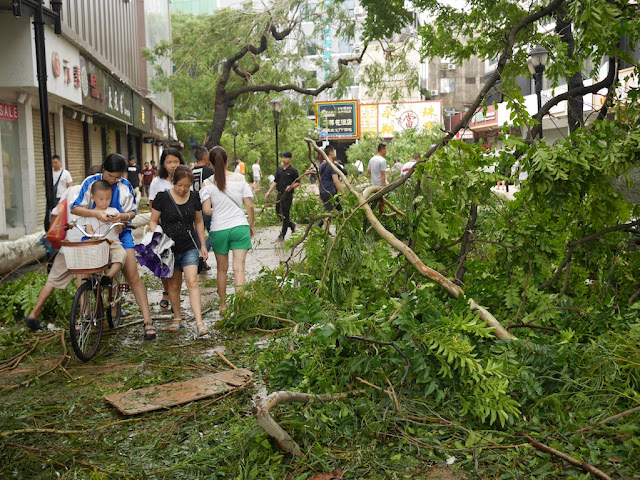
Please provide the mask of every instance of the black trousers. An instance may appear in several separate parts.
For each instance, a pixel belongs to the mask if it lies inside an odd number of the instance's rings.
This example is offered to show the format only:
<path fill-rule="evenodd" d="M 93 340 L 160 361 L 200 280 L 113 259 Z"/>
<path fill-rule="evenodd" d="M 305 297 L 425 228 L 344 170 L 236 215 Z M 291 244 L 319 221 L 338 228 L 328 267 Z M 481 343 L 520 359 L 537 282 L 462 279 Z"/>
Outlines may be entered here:
<path fill-rule="evenodd" d="M 277 202 L 276 207 L 276 212 L 279 217 L 283 223 L 281 232 L 281 236 L 284 238 L 288 230 L 291 226 L 293 222 L 290 221 L 290 211 L 292 203 L 293 197 L 291 192 L 278 192 Z"/>

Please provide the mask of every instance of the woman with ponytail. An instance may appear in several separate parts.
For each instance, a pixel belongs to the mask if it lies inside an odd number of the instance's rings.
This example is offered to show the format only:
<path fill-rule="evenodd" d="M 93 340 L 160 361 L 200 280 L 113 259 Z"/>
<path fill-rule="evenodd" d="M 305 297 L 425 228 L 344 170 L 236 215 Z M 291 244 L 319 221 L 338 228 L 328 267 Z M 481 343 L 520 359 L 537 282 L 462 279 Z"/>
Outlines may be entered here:
<path fill-rule="evenodd" d="M 243 174 L 228 171 L 227 164 L 228 157 L 226 152 L 220 145 L 210 149 L 209 158 L 214 168 L 214 176 L 204 181 L 204 187 L 199 191 L 204 215 L 212 215 L 211 222 L 210 234 L 211 248 L 215 254 L 217 265 L 217 284 L 220 301 L 220 313 L 224 312 L 227 307 L 225 299 L 227 286 L 227 274 L 229 266 L 229 250 L 233 251 L 233 267 L 235 282 L 235 292 L 239 292 L 245 287 L 245 263 L 247 252 L 252 248 L 251 239 L 255 235 L 254 218 L 253 193 Z M 246 216 L 242 206 L 243 202 L 246 208 Z"/>

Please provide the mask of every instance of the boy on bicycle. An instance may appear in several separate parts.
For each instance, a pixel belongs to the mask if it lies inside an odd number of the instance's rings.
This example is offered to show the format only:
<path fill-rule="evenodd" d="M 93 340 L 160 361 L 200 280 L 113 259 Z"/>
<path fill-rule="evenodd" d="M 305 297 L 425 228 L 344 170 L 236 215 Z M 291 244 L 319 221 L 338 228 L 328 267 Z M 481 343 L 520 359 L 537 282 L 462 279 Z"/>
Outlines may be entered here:
<path fill-rule="evenodd" d="M 119 221 L 120 215 L 117 209 L 109 206 L 112 198 L 112 187 L 106 180 L 97 180 L 91 186 L 91 199 L 93 203 L 92 209 L 105 212 L 110 222 L 103 222 L 94 217 L 82 217 L 85 231 L 89 234 L 99 234 L 104 233 L 110 228 L 112 224 Z M 105 238 L 111 241 L 110 250 L 110 258 L 111 266 L 102 279 L 103 286 L 109 286 L 115 276 L 122 268 L 126 260 L 126 253 L 118 236 L 122 231 L 122 226 L 117 226 L 111 230 Z"/>

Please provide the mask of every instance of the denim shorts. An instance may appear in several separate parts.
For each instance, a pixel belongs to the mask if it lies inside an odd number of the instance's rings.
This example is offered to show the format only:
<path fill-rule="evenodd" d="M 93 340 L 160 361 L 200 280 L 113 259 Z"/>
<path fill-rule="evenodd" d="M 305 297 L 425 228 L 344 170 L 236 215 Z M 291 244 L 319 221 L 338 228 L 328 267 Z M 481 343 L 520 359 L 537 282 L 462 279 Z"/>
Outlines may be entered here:
<path fill-rule="evenodd" d="M 184 271 L 183 270 L 184 267 L 193 265 L 196 266 L 199 264 L 199 251 L 195 248 L 182 253 L 174 253 L 174 270 Z"/>

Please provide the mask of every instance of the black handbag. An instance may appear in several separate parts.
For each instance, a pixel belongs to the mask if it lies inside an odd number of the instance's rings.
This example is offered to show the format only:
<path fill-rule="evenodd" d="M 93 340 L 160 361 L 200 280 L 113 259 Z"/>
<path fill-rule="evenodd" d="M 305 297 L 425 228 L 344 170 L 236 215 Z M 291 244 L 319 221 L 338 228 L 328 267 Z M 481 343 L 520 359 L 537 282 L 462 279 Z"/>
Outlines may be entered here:
<path fill-rule="evenodd" d="M 177 204 L 168 190 L 165 193 L 168 195 L 176 208 L 182 222 L 184 223 L 188 233 L 191 238 L 195 248 L 199 251 L 197 244 L 194 239 L 188 226 L 186 223 L 183 215 Z M 208 266 L 207 265 L 203 257 L 199 255 L 199 259 L 197 273 L 199 274 L 206 270 Z"/>

